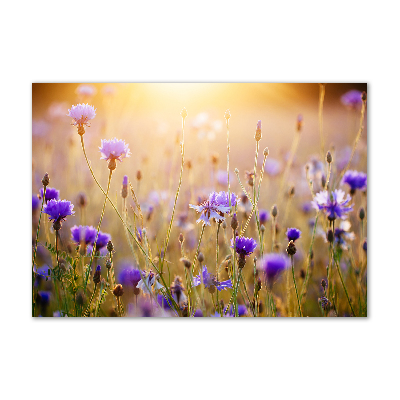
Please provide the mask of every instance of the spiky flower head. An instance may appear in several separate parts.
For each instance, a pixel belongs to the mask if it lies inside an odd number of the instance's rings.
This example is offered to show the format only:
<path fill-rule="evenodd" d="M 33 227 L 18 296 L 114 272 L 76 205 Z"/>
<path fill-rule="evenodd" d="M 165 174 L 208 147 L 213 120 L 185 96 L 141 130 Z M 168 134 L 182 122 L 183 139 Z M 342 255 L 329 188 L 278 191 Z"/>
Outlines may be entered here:
<path fill-rule="evenodd" d="M 50 187 L 46 187 L 45 200 L 46 204 L 49 200 L 55 199 L 53 200 L 58 200 L 59 198 L 59 190 Z M 40 195 L 42 199 L 43 197 L 44 190 L 42 187 L 40 190 Z"/>
<path fill-rule="evenodd" d="M 197 222 L 198 223 L 202 221 L 206 225 L 210 225 L 210 219 L 214 218 L 217 221 L 221 221 L 221 222 L 225 219 L 224 214 L 230 212 L 228 193 L 224 192 L 212 192 L 207 200 L 197 206 L 190 204 L 189 207 L 195 209 L 196 211 L 201 213 L 201 215 Z M 235 206 L 237 201 L 237 197 L 233 192 L 231 195 L 231 206 Z"/>
<path fill-rule="evenodd" d="M 367 186 L 367 174 L 353 170 L 348 170 L 344 175 L 342 180 L 342 184 L 348 184 L 350 187 L 352 195 L 353 194 L 354 194 L 357 189 L 360 190 L 365 190 Z"/>
<path fill-rule="evenodd" d="M 73 119 L 73 125 L 77 126 L 88 126 L 90 120 L 94 119 L 96 115 L 96 111 L 93 106 L 92 106 L 88 104 L 77 104 L 77 105 L 70 107 L 72 108 L 67 111 L 70 113 L 66 114 Z"/>
<path fill-rule="evenodd" d="M 231 244 L 231 248 L 235 249 L 236 253 L 240 256 L 248 256 L 253 253 L 257 245 L 256 241 L 252 238 L 249 238 L 241 236 L 236 236 L 235 241 L 235 243 L 232 237 Z"/>
<path fill-rule="evenodd" d="M 214 287 L 219 291 L 224 290 L 228 288 L 232 288 L 232 284 L 231 280 L 222 281 L 220 282 L 216 280 L 215 276 L 210 273 L 208 273 L 207 267 L 203 266 L 202 270 L 202 274 L 196 275 L 198 276 L 193 277 L 193 286 L 197 286 L 203 283 L 205 288 Z"/>
<path fill-rule="evenodd" d="M 114 138 L 110 140 L 104 139 L 101 140 L 101 147 L 99 147 L 102 156 L 101 159 L 108 161 L 108 166 L 110 170 L 116 169 L 116 160 L 122 162 L 122 159 L 131 156 L 128 143 L 127 145 L 124 140 Z"/>
<path fill-rule="evenodd" d="M 327 191 L 322 191 L 316 194 L 312 203 L 313 207 L 317 210 L 322 210 L 327 216 L 331 222 L 337 218 L 344 219 L 347 217 L 347 213 L 353 209 L 352 205 L 349 205 L 351 199 L 350 195 L 345 196 L 345 192 L 339 189 L 337 189 L 330 193 Z"/>
<path fill-rule="evenodd" d="M 291 240 L 294 242 L 298 239 L 299 239 L 301 235 L 301 231 L 299 229 L 295 228 L 288 228 L 286 234 L 288 241 L 292 241 Z"/>
<path fill-rule="evenodd" d="M 64 200 L 56 200 L 52 199 L 43 207 L 43 213 L 49 214 L 49 220 L 51 220 L 59 222 L 65 220 L 66 217 L 75 213 L 73 210 L 74 206 L 70 201 Z"/>
<path fill-rule="evenodd" d="M 87 245 L 94 242 L 95 240 L 97 231 L 96 230 L 93 226 L 84 226 L 80 225 L 78 226 L 76 225 L 71 228 L 71 237 L 73 241 L 77 244 L 83 244 Z"/>
<path fill-rule="evenodd" d="M 342 95 L 341 100 L 342 104 L 350 108 L 354 109 L 360 107 L 362 103 L 362 92 L 361 92 L 357 90 L 351 90 Z"/>

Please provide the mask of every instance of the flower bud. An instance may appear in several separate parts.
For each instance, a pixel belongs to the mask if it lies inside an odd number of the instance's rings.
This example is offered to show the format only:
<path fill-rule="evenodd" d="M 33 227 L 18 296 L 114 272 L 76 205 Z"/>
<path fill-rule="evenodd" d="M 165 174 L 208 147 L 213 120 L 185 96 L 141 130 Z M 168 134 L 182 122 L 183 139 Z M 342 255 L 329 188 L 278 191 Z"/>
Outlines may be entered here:
<path fill-rule="evenodd" d="M 183 263 L 184 267 L 188 269 L 191 268 L 191 261 L 188 259 L 184 257 L 180 258 L 180 261 Z"/>
<path fill-rule="evenodd" d="M 297 250 L 294 242 L 291 240 L 288 245 L 286 249 L 286 253 L 287 252 L 289 256 L 293 256 L 295 254 Z"/>
<path fill-rule="evenodd" d="M 269 149 L 270 148 L 266 147 L 263 152 L 263 153 L 266 158 L 269 154 Z"/>
<path fill-rule="evenodd" d="M 138 170 L 136 174 L 136 178 L 139 182 L 142 178 L 142 175 L 141 170 Z"/>
<path fill-rule="evenodd" d="M 117 297 L 121 297 L 122 296 L 124 292 L 123 287 L 121 284 L 117 284 L 113 290 L 113 294 Z"/>
<path fill-rule="evenodd" d="M 108 252 L 112 252 L 114 249 L 112 241 L 110 240 L 109 242 L 108 240 L 107 247 Z"/>
<path fill-rule="evenodd" d="M 362 101 L 366 101 L 367 97 L 367 93 L 364 91 L 361 96 L 362 100 Z"/>
<path fill-rule="evenodd" d="M 184 107 L 181 112 L 181 116 L 184 120 L 186 118 L 188 114 L 186 108 Z"/>
<path fill-rule="evenodd" d="M 178 239 L 181 244 L 181 246 L 184 241 L 184 237 L 182 233 L 180 233 Z"/>
<path fill-rule="evenodd" d="M 333 229 L 329 229 L 326 236 L 327 237 L 327 241 L 331 243 L 333 243 L 334 239 L 334 234 L 332 230 Z"/>
<path fill-rule="evenodd" d="M 107 259 L 106 263 L 106 267 L 107 269 L 111 269 L 112 265 L 111 259 Z"/>
<path fill-rule="evenodd" d="M 332 156 L 330 151 L 328 151 L 326 155 L 326 160 L 328 164 L 329 162 L 329 165 L 332 161 Z"/>
<path fill-rule="evenodd" d="M 228 121 L 231 116 L 229 109 L 227 109 L 224 116 L 226 117 L 224 118 Z"/>
<path fill-rule="evenodd" d="M 95 284 L 99 284 L 101 279 L 101 267 L 102 266 L 98 265 L 95 272 L 93 277 L 93 281 Z"/>
<path fill-rule="evenodd" d="M 231 227 L 235 232 L 238 227 L 238 222 L 236 214 L 237 213 L 233 214 L 231 221 Z"/>
<path fill-rule="evenodd" d="M 44 177 L 42 179 L 42 183 L 44 187 L 47 187 L 48 186 L 50 181 L 48 173 L 45 173 Z"/>
<path fill-rule="evenodd" d="M 199 252 L 198 256 L 197 257 L 198 260 L 200 264 L 204 261 L 204 256 L 202 252 Z"/>
<path fill-rule="evenodd" d="M 365 211 L 363 207 L 361 207 L 359 211 L 359 216 L 360 220 L 363 220 L 365 217 Z"/>
<path fill-rule="evenodd" d="M 271 210 L 271 215 L 275 218 L 276 218 L 278 214 L 278 210 L 276 205 L 273 205 L 273 206 Z"/>

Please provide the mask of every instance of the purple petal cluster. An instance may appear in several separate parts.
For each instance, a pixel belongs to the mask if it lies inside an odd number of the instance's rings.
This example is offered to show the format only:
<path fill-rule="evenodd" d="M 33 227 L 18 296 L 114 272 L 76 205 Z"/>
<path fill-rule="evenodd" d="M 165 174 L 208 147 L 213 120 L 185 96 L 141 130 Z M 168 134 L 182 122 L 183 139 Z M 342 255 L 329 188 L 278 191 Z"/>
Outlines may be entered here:
<path fill-rule="evenodd" d="M 71 228 L 71 237 L 73 241 L 77 244 L 81 244 L 84 243 L 85 245 L 92 244 L 94 243 L 96 236 L 97 231 L 95 230 L 97 229 L 92 226 L 84 226 L 80 225 L 78 226 L 76 225 Z"/>
<path fill-rule="evenodd" d="M 256 242 L 253 238 L 249 238 L 241 236 L 236 236 L 235 240 L 235 244 L 231 239 L 231 248 L 234 248 L 237 254 L 242 257 L 247 256 L 254 252 L 255 248 L 257 247 L 257 243 Z"/>
<path fill-rule="evenodd" d="M 223 214 L 230 212 L 229 204 L 229 200 L 228 193 L 221 191 L 223 192 L 212 192 L 207 200 L 197 206 L 190 204 L 189 207 L 195 209 L 196 211 L 201 213 L 201 215 L 197 222 L 198 223 L 202 221 L 206 225 L 210 225 L 210 219 L 214 218 L 215 220 L 222 221 L 225 219 Z M 231 195 L 231 206 L 235 206 L 237 202 L 237 197 L 233 192 Z"/>
<path fill-rule="evenodd" d="M 337 218 L 345 219 L 347 217 L 347 213 L 353 209 L 352 205 L 349 205 L 351 199 L 350 195 L 345 196 L 345 192 L 339 189 L 329 194 L 328 191 L 322 191 L 316 194 L 312 203 L 314 208 L 317 210 L 322 210 L 327 216 L 329 220 L 334 220 Z"/>
<path fill-rule="evenodd" d="M 287 232 L 286 233 L 288 241 L 292 241 L 294 242 L 298 239 L 299 239 L 301 235 L 301 231 L 299 229 L 295 228 L 288 228 Z"/>
<path fill-rule="evenodd" d="M 64 200 L 56 200 L 52 199 L 46 204 L 43 209 L 43 213 L 48 214 L 49 216 L 49 220 L 53 220 L 58 221 L 65 220 L 66 217 L 75 213 L 73 210 L 74 206 L 70 201 Z"/>
<path fill-rule="evenodd" d="M 88 104 L 79 104 L 75 106 L 74 105 L 68 110 L 69 112 L 67 115 L 74 119 L 73 125 L 88 125 L 89 121 L 93 119 L 96 115 L 96 113 L 94 107 Z"/>
<path fill-rule="evenodd" d="M 211 286 L 215 286 L 216 287 L 218 291 L 224 290 L 228 288 L 232 288 L 232 283 L 230 279 L 225 281 L 220 282 L 216 280 L 215 276 L 210 273 L 208 273 L 207 267 L 203 265 L 202 272 L 202 276 L 201 278 L 200 274 L 194 277 L 193 278 L 193 285 L 196 286 L 200 285 L 203 280 L 204 287 L 207 288 Z"/>
<path fill-rule="evenodd" d="M 353 193 L 358 189 L 359 190 L 365 190 L 367 186 L 367 174 L 353 170 L 348 170 L 344 175 L 342 181 L 343 184 L 347 184 L 351 187 L 350 188 Z"/>
<path fill-rule="evenodd" d="M 267 284 L 271 288 L 274 283 L 280 274 L 288 268 L 290 267 L 290 261 L 289 257 L 283 254 L 273 253 L 269 253 L 264 256 L 259 262 L 258 268 L 264 272 Z"/>
<path fill-rule="evenodd" d="M 111 239 L 111 235 L 103 232 L 99 231 L 96 243 L 96 250 L 98 251 L 107 246 L 108 243 Z"/>
<path fill-rule="evenodd" d="M 348 107 L 352 108 L 356 108 L 360 106 L 361 106 L 362 102 L 362 92 L 361 92 L 357 90 L 351 90 L 342 95 L 341 100 L 342 104 Z"/>
<path fill-rule="evenodd" d="M 142 278 L 142 274 L 140 270 L 134 267 L 126 267 L 121 270 L 118 276 L 118 282 L 119 282 L 124 286 L 133 286 L 135 289 L 137 285 Z"/>
<path fill-rule="evenodd" d="M 271 176 L 275 176 L 279 174 L 281 171 L 282 165 L 281 167 L 281 162 L 275 159 L 268 157 L 266 161 L 265 160 L 265 165 L 264 170 L 267 174 Z"/>
<path fill-rule="evenodd" d="M 48 202 L 50 200 L 59 200 L 59 190 L 50 187 L 46 187 L 45 200 L 45 202 Z M 42 187 L 40 190 L 40 195 L 42 199 L 44 190 Z"/>
<path fill-rule="evenodd" d="M 110 140 L 104 139 L 101 140 L 101 147 L 99 147 L 102 157 L 100 158 L 108 161 L 113 159 L 118 160 L 122 163 L 122 159 L 131 156 L 128 143 L 127 145 L 124 140 L 115 138 Z"/>

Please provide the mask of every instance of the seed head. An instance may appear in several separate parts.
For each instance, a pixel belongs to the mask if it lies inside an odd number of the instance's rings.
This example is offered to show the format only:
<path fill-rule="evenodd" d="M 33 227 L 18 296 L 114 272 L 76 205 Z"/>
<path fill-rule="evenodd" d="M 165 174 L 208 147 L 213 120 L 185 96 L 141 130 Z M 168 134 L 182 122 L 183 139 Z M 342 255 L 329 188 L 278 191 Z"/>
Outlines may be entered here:
<path fill-rule="evenodd" d="M 198 256 L 197 257 L 197 258 L 200 264 L 201 263 L 204 261 L 204 256 L 202 252 L 199 252 Z"/>
<path fill-rule="evenodd" d="M 295 192 L 295 187 L 293 184 L 289 189 L 289 196 L 294 196 Z"/>
<path fill-rule="evenodd" d="M 48 173 L 45 173 L 44 178 L 43 176 L 42 183 L 45 188 L 46 187 L 48 186 L 50 181 Z"/>
<path fill-rule="evenodd" d="M 112 252 L 114 249 L 113 244 L 111 240 L 109 240 L 107 244 L 107 248 L 108 252 Z"/>
<path fill-rule="evenodd" d="M 93 277 L 93 281 L 95 284 L 99 284 L 101 279 L 101 267 L 102 266 L 98 265 L 95 272 Z"/>
<path fill-rule="evenodd" d="M 117 297 L 121 297 L 122 296 L 124 292 L 123 287 L 121 284 L 117 284 L 113 290 L 113 294 Z"/>
<path fill-rule="evenodd" d="M 184 267 L 188 269 L 191 268 L 191 261 L 188 259 L 184 257 L 180 258 L 180 261 L 183 263 Z"/>
<path fill-rule="evenodd" d="M 364 91 L 361 96 L 362 100 L 362 101 L 366 101 L 367 97 L 367 93 Z"/>
<path fill-rule="evenodd" d="M 224 220 L 221 225 L 223 229 L 226 229 L 227 227 L 226 221 Z"/>
<path fill-rule="evenodd" d="M 323 279 L 321 281 L 321 285 L 323 289 L 325 289 L 327 285 L 326 281 Z"/>
<path fill-rule="evenodd" d="M 334 234 L 332 230 L 333 229 L 329 229 L 327 233 L 327 237 L 326 235 L 328 242 L 333 243 L 334 239 Z"/>
<path fill-rule="evenodd" d="M 295 243 L 291 240 L 288 245 L 286 249 L 286 253 L 287 252 L 289 256 L 293 256 L 296 252 L 297 251 L 296 248 Z"/>
<path fill-rule="evenodd" d="M 84 207 L 87 205 L 87 198 L 85 194 L 83 193 L 79 193 L 78 196 L 78 202 L 79 206 L 83 208 Z"/>
<path fill-rule="evenodd" d="M 111 269 L 112 265 L 111 259 L 107 259 L 106 263 L 106 267 L 107 269 Z"/>
<path fill-rule="evenodd" d="M 231 221 L 231 227 L 235 232 L 238 227 L 238 222 L 236 214 L 237 213 L 233 214 Z"/>
<path fill-rule="evenodd" d="M 326 155 L 326 160 L 328 164 L 329 162 L 329 165 L 332 161 L 332 156 L 330 151 L 328 151 Z"/>

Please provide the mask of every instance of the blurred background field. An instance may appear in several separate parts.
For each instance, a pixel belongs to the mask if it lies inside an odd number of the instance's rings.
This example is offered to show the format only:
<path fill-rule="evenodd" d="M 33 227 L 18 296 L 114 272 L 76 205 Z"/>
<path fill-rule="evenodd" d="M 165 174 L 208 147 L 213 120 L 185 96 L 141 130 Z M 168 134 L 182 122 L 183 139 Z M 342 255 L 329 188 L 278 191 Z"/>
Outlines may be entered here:
<path fill-rule="evenodd" d="M 117 166 L 112 178 L 110 196 L 121 210 L 122 206 L 121 192 L 122 178 L 127 175 L 135 190 L 146 218 L 146 227 L 150 240 L 152 255 L 156 256 L 161 248 L 170 218 L 180 170 L 181 111 L 184 106 L 188 112 L 185 128 L 185 165 L 182 185 L 169 247 L 166 256 L 169 266 L 168 282 L 176 275 L 184 275 L 178 237 L 182 231 L 185 238 L 185 249 L 189 259 L 193 257 L 199 234 L 198 216 L 189 206 L 208 196 L 212 190 L 226 190 L 226 128 L 224 114 L 227 109 L 231 111 L 230 128 L 230 170 L 231 190 L 241 197 L 242 193 L 233 170 L 238 167 L 242 182 L 246 182 L 245 172 L 254 169 L 255 131 L 257 120 L 263 121 L 258 168 L 262 165 L 262 150 L 268 146 L 269 154 L 258 207 L 269 211 L 277 201 L 282 176 L 296 131 L 297 116 L 301 114 L 304 122 L 298 148 L 285 185 L 285 193 L 294 185 L 296 193 L 287 209 L 288 195 L 279 203 L 278 240 L 285 247 L 286 227 L 297 227 L 303 232 L 296 256 L 296 277 L 301 285 L 305 261 L 311 236 L 311 224 L 316 212 L 307 208 L 312 199 L 305 176 L 306 163 L 315 167 L 315 189 L 320 188 L 320 182 L 325 166 L 321 157 L 318 118 L 319 87 L 317 83 L 306 84 L 274 83 L 184 83 L 88 84 L 94 91 L 85 95 L 77 89 L 86 83 L 34 83 L 32 89 L 32 195 L 37 194 L 42 186 L 41 180 L 45 172 L 49 173 L 51 186 L 60 190 L 60 198 L 70 200 L 75 206 L 76 215 L 65 222 L 60 232 L 62 246 L 66 250 L 70 239 L 70 228 L 74 225 L 97 225 L 104 198 L 91 176 L 82 153 L 80 138 L 67 113 L 71 105 L 83 102 L 93 105 L 97 114 L 84 135 L 86 150 L 97 178 L 105 188 L 109 171 L 98 150 L 101 140 L 116 137 L 129 144 L 132 155 Z M 347 163 L 359 125 L 360 109 L 347 107 L 341 103 L 341 96 L 350 90 L 367 91 L 367 84 L 329 83 L 326 87 L 323 117 L 325 141 L 325 151 L 331 150 L 334 157 L 333 179 Z M 117 275 L 126 267 L 135 265 L 121 224 L 108 204 L 101 229 L 110 234 L 116 250 L 114 261 Z M 304 315 L 321 316 L 317 298 L 321 296 L 320 280 L 327 274 L 324 267 L 329 252 L 321 234 L 314 245 L 315 263 L 313 276 L 304 306 Z M 357 258 L 364 237 L 360 237 L 360 227 L 357 212 L 359 206 L 366 207 L 366 196 L 356 192 L 354 210 L 349 220 L 357 238 L 349 244 Z M 215 223 L 207 232 L 200 248 L 210 269 L 215 269 Z M 367 123 L 350 169 L 367 172 Z M 230 231 L 220 236 L 220 261 L 229 253 Z M 286 283 L 282 279 L 275 287 L 277 299 L 285 300 Z M 52 259 L 44 250 L 38 254 L 38 266 L 52 264 Z M 238 213 L 239 223 L 244 223 L 249 212 L 243 200 Z M 268 251 L 271 247 L 271 221 L 266 224 L 265 244 Z M 244 274 L 251 288 L 252 276 L 251 264 L 248 260 Z M 84 193 L 88 202 L 85 207 L 79 207 L 78 196 Z M 256 237 L 255 225 L 253 221 L 246 235 Z M 355 297 L 356 287 L 349 273 L 348 282 Z M 123 301 L 128 304 L 134 300 L 128 290 Z M 344 300 L 340 305 L 344 315 L 350 313 Z M 288 315 L 288 308 L 282 304 L 279 314 Z M 135 204 L 129 196 L 128 216 Z M 32 227 L 35 232 L 37 219 L 34 213 Z M 227 302 L 230 294 L 224 292 L 221 297 Z M 344 263 L 343 268 L 347 270 L 350 264 Z M 41 243 L 46 240 L 42 231 Z M 58 310 L 50 309 L 48 315 Z M 140 170 L 141 180 L 137 179 Z"/>

